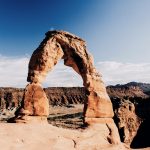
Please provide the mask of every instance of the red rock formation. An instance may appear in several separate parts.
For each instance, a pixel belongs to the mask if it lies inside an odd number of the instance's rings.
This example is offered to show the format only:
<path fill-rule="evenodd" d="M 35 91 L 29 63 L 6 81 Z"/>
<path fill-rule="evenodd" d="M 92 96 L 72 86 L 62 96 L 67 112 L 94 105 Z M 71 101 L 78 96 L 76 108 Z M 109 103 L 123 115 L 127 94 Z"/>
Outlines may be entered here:
<path fill-rule="evenodd" d="M 29 111 L 29 115 L 40 116 L 48 116 L 49 114 L 49 105 L 48 100 L 44 91 L 40 84 L 35 83 L 29 84 L 26 88 L 24 98 L 24 109 Z"/>
<path fill-rule="evenodd" d="M 47 117 L 49 114 L 49 105 L 47 97 L 41 85 L 37 83 L 31 83 L 30 85 L 29 83 L 25 89 L 23 103 L 23 105 L 19 112 L 19 114 L 17 114 L 17 118 L 15 118 L 15 122 L 20 123 L 20 122 L 24 123 L 29 122 L 46 122 L 47 118 Z M 29 116 L 36 116 L 35 118 L 31 117 Z"/>
<path fill-rule="evenodd" d="M 134 104 L 129 101 L 123 101 L 122 99 L 122 103 L 121 103 L 119 108 L 115 110 L 116 117 L 119 119 L 118 123 L 118 127 L 119 129 L 122 142 L 123 142 L 129 145 L 132 143 L 133 139 L 136 135 L 140 125 L 142 121 L 142 119 L 141 119 L 137 116 L 135 112 L 135 108 Z"/>
<path fill-rule="evenodd" d="M 29 69 L 27 81 L 31 83 L 26 87 L 24 98 L 24 103 L 22 111 L 23 116 L 19 118 L 23 120 L 24 123 L 26 120 L 32 121 L 31 117 L 26 116 L 39 116 L 37 120 L 41 117 L 48 115 L 48 106 L 47 99 L 45 93 L 42 89 L 41 85 L 45 78 L 48 72 L 53 69 L 53 68 L 61 58 L 64 60 L 64 64 L 71 67 L 82 77 L 84 86 L 86 91 L 86 98 L 84 106 L 84 120 L 93 130 L 98 128 L 98 124 L 108 131 L 107 137 L 110 143 L 115 144 L 120 142 L 119 134 L 112 118 L 114 114 L 112 108 L 112 104 L 108 95 L 100 74 L 96 70 L 94 66 L 92 57 L 88 53 L 86 47 L 86 43 L 80 38 L 67 32 L 61 31 L 50 31 L 46 33 L 46 38 L 42 42 L 38 48 L 33 53 L 29 63 Z"/>
<path fill-rule="evenodd" d="M 71 67 L 82 77 L 83 81 L 83 85 L 85 86 L 87 93 L 87 99 L 85 102 L 85 106 L 84 111 L 85 117 L 90 118 L 102 118 L 106 117 L 108 118 L 112 118 L 114 114 L 113 111 L 111 102 L 107 94 L 106 89 L 100 75 L 99 74 L 96 70 L 94 66 L 92 57 L 88 53 L 87 51 L 85 42 L 80 38 L 67 32 L 61 31 L 50 31 L 46 33 L 46 37 L 40 45 L 34 52 L 31 58 L 29 65 L 28 81 L 32 83 L 42 83 L 46 76 L 49 71 L 53 69 L 53 68 L 57 63 L 60 59 L 64 59 L 64 64 Z"/>

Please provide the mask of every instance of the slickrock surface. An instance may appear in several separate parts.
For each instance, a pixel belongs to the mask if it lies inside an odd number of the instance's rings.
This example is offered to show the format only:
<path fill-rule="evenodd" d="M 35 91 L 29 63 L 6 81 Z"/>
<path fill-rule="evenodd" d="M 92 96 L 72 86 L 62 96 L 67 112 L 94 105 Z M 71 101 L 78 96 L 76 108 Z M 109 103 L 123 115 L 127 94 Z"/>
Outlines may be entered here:
<path fill-rule="evenodd" d="M 125 150 L 125 149 L 124 145 L 120 144 L 116 145 L 110 144 L 107 139 L 108 137 L 107 136 L 110 131 L 109 131 L 104 124 L 95 124 L 84 130 L 78 131 L 66 129 L 58 128 L 48 124 L 39 124 L 35 123 L 25 124 L 9 124 L 1 123 L 0 126 L 0 145 L 1 145 L 0 149 L 3 150 L 21 150 L 53 150 Z"/>

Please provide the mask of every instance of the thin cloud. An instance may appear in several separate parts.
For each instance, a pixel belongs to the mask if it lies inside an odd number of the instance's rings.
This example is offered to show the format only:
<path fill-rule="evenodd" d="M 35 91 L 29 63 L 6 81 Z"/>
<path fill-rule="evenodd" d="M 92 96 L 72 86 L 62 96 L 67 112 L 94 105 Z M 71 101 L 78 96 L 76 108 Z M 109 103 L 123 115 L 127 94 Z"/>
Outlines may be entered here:
<path fill-rule="evenodd" d="M 69 86 L 67 87 L 79 86 L 83 86 L 82 84 L 82 80 L 81 76 L 76 73 L 71 67 L 68 67 L 63 64 L 63 61 L 60 61 L 53 69 L 51 72 L 50 71 L 44 83 L 44 86 L 52 86 L 56 87 L 58 86 L 62 87 Z"/>
<path fill-rule="evenodd" d="M 98 71 L 102 74 L 102 77 L 106 85 L 115 84 L 122 84 L 133 81 L 150 83 L 150 63 L 135 63 L 137 64 L 131 63 L 125 63 L 109 61 L 103 61 L 105 62 L 100 62 L 96 63 L 96 67 Z M 27 56 L 19 58 L 3 57 L 5 56 L 0 55 L 0 87 L 25 87 L 27 83 L 26 79 L 27 77 L 28 67 L 29 57 Z M 72 68 L 65 66 L 64 67 L 63 61 L 60 61 L 47 76 L 46 79 L 43 84 L 44 87 L 52 86 L 53 87 L 61 86 L 62 87 L 66 86 L 70 87 L 75 86 L 83 86 L 83 82 L 81 76 L 76 73 Z"/>
<path fill-rule="evenodd" d="M 27 82 L 26 81 L 27 71 L 29 58 L 27 57 L 15 58 L 0 56 L 0 87 L 24 87 Z"/>
<path fill-rule="evenodd" d="M 107 85 L 113 84 L 122 84 L 133 81 L 141 82 L 150 83 L 150 63 L 135 63 L 137 64 L 131 63 L 125 63 L 109 61 L 105 61 L 103 62 L 98 62 L 97 65 L 97 69 L 102 73 L 104 81 L 105 81 Z"/>

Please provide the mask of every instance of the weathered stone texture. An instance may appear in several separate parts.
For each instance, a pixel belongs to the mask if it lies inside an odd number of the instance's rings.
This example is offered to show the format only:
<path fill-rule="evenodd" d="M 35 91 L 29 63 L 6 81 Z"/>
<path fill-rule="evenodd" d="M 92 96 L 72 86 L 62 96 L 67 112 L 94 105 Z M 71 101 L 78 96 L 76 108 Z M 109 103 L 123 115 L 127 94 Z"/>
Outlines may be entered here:
<path fill-rule="evenodd" d="M 36 116 L 48 116 L 49 114 L 49 105 L 48 100 L 44 91 L 40 84 L 34 83 L 27 85 L 26 90 L 25 88 L 24 103 L 24 110 L 28 110 L 29 111 L 29 115 Z"/>
<path fill-rule="evenodd" d="M 96 127 L 97 134 L 91 135 L 95 138 L 99 138 L 103 135 L 99 132 L 99 127 L 102 127 L 102 131 L 106 136 L 108 138 L 107 141 L 112 144 L 117 144 L 121 141 L 116 127 L 112 119 L 113 115 L 114 115 L 113 111 L 112 104 L 108 95 L 100 74 L 95 69 L 92 57 L 88 53 L 86 47 L 85 41 L 78 37 L 67 32 L 61 31 L 48 31 L 45 38 L 40 45 L 34 52 L 30 60 L 29 65 L 29 70 L 27 80 L 30 84 L 26 87 L 25 92 L 23 103 L 23 107 L 22 112 L 20 112 L 19 118 L 16 119 L 16 122 L 25 122 L 23 123 L 30 122 L 37 122 L 43 120 L 45 123 L 45 118 L 40 118 L 43 116 L 48 116 L 49 112 L 48 107 L 48 101 L 45 93 L 41 86 L 41 85 L 49 71 L 52 70 L 59 60 L 62 59 L 64 60 L 64 64 L 73 68 L 82 78 L 86 93 L 86 99 L 84 105 L 84 122 L 91 127 L 86 129 L 91 133 Z M 33 117 L 35 121 L 32 121 L 32 115 Z M 34 116 L 40 116 L 37 118 Z"/>
<path fill-rule="evenodd" d="M 101 76 L 96 70 L 94 66 L 92 57 L 88 53 L 86 47 L 85 41 L 84 41 L 80 38 L 67 32 L 61 31 L 50 31 L 46 33 L 46 37 L 42 42 L 40 45 L 34 52 L 29 63 L 29 71 L 27 80 L 32 83 L 42 83 L 46 76 L 49 71 L 53 69 L 54 65 L 58 64 L 57 63 L 60 59 L 64 59 L 64 64 L 71 67 L 82 77 L 83 81 L 83 85 L 85 86 L 87 94 L 87 100 L 85 100 L 85 106 L 84 111 L 85 117 L 95 118 L 104 117 L 112 118 L 114 114 L 113 112 L 112 105 L 108 96 L 106 90 L 105 86 L 101 78 Z"/>

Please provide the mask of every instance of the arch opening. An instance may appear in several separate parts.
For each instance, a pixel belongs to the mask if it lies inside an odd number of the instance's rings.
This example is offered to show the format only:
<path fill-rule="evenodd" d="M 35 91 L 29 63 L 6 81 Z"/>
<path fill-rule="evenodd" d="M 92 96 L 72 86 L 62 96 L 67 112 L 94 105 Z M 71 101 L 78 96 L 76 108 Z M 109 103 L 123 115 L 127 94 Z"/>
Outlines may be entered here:
<path fill-rule="evenodd" d="M 44 88 L 44 90 L 46 94 L 49 101 L 49 110 L 48 122 L 53 125 L 59 127 L 69 128 L 72 129 L 76 129 L 84 127 L 83 120 L 83 112 L 84 102 L 86 98 L 85 90 L 84 90 L 82 77 L 70 67 L 64 65 L 64 61 L 62 58 L 55 66 L 52 70 L 46 77 L 46 79 L 43 83 L 43 86 L 49 88 Z"/>
<path fill-rule="evenodd" d="M 43 84 L 44 88 L 49 87 L 83 87 L 83 81 L 81 76 L 76 72 L 72 69 L 72 67 L 65 66 L 64 63 L 63 59 L 62 58 L 48 74 L 46 77 L 46 78 L 42 84 Z"/>

